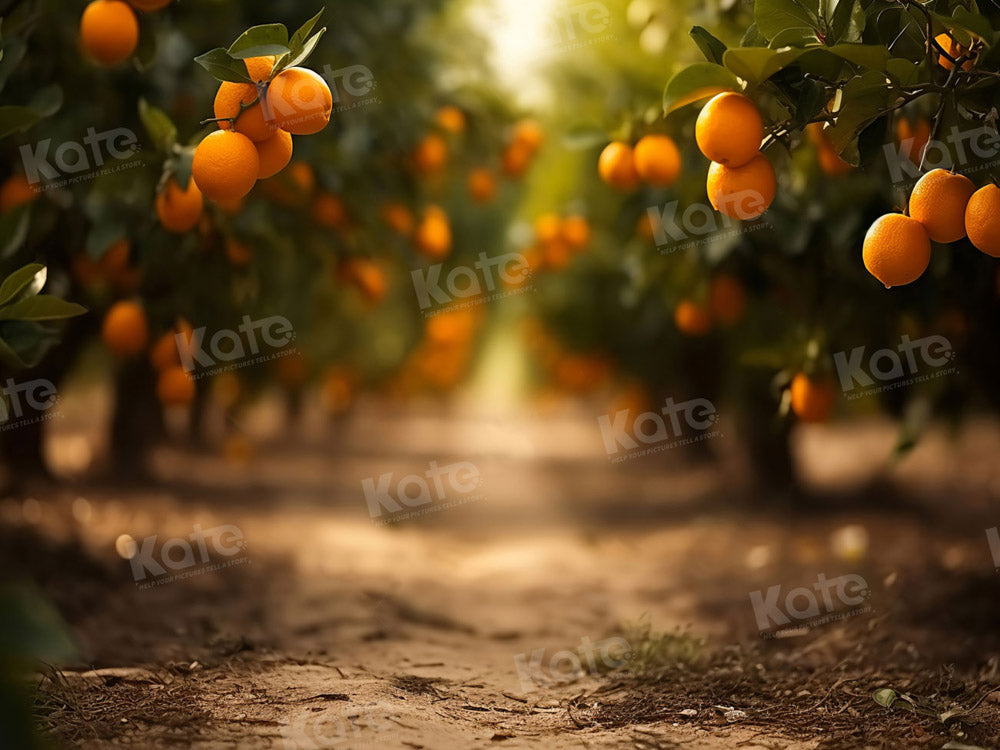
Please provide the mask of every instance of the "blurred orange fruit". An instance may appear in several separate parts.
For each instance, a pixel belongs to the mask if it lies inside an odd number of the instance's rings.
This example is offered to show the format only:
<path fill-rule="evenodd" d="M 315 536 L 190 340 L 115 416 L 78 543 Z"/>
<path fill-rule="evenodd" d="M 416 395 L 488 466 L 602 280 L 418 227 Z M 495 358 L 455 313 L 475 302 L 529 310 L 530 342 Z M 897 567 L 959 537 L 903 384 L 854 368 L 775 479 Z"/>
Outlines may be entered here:
<path fill-rule="evenodd" d="M 698 147 L 705 156 L 712 161 L 733 168 L 741 167 L 751 162 L 758 154 L 764 135 L 762 118 L 755 104 L 743 95 L 733 92 L 717 94 L 703 108 L 696 122 L 695 136 Z"/>
<path fill-rule="evenodd" d="M 544 262 L 547 267 L 554 270 L 561 270 L 567 268 L 572 261 L 573 251 L 569 243 L 560 236 L 555 239 L 544 244 L 542 249 Z"/>
<path fill-rule="evenodd" d="M 163 371 L 171 367 L 181 365 L 180 347 L 190 347 L 193 331 L 190 325 L 185 321 L 181 320 L 172 328 L 159 337 L 150 348 L 150 362 L 156 371 Z M 183 335 L 183 343 L 178 343 L 177 334 Z"/>
<path fill-rule="evenodd" d="M 562 220 L 559 233 L 572 250 L 581 250 L 589 244 L 591 237 L 591 228 L 589 222 L 583 216 L 575 215 L 571 215 Z"/>
<path fill-rule="evenodd" d="M 935 41 L 940 45 L 951 58 L 956 60 L 965 54 L 968 51 L 961 45 L 947 32 L 943 32 L 935 37 Z M 944 69 L 949 71 L 954 68 L 954 63 L 944 55 L 938 54 L 938 64 Z M 964 62 L 962 66 L 963 70 L 967 71 L 972 69 L 974 61 L 970 59 Z"/>
<path fill-rule="evenodd" d="M 529 155 L 533 155 L 541 146 L 544 140 L 544 132 L 540 125 L 533 119 L 523 119 L 514 124 L 512 139 L 512 143 L 517 144 L 525 149 Z"/>
<path fill-rule="evenodd" d="M 447 256 L 451 249 L 452 242 L 450 224 L 448 217 L 444 210 L 437 206 L 431 205 L 425 208 L 423 216 L 416 229 L 414 241 L 418 250 L 433 260 L 440 260 Z"/>
<path fill-rule="evenodd" d="M 707 308 L 689 299 L 683 299 L 676 307 L 674 311 L 674 320 L 676 328 L 685 336 L 694 337 L 704 336 L 711 328 L 712 321 L 710 312 Z"/>
<path fill-rule="evenodd" d="M 198 187 L 205 196 L 212 200 L 232 200 L 241 198 L 250 192 L 256 182 L 260 164 L 255 143 L 242 134 L 229 130 L 217 130 L 206 136 L 195 149 L 192 165 L 192 175 Z"/>
<path fill-rule="evenodd" d="M 260 90 L 255 84 L 228 82 L 221 83 L 214 100 L 214 117 L 220 120 L 217 124 L 220 129 L 226 130 L 231 128 L 231 120 L 235 118 L 235 130 L 255 142 L 266 141 L 274 135 L 276 130 L 275 122 L 268 117 L 260 99 Z M 245 59 L 246 67 L 251 79 L 258 82 L 267 80 L 275 60 L 274 56 L 262 56 Z"/>
<path fill-rule="evenodd" d="M 924 150 L 930 140 L 931 134 L 930 124 L 926 117 L 919 116 L 914 126 L 906 117 L 900 117 L 897 123 L 896 132 L 897 142 L 901 147 L 905 156 L 918 165 L 922 158 Z"/>
<path fill-rule="evenodd" d="M 866 269 L 888 288 L 908 284 L 919 278 L 929 265 L 931 254 L 930 240 L 924 226 L 915 219 L 899 214 L 888 214 L 877 219 L 868 230 L 863 244 L 863 259 Z"/>
<path fill-rule="evenodd" d="M 534 226 L 535 238 L 542 243 L 548 243 L 556 240 L 560 236 L 561 228 L 561 220 L 557 214 L 549 212 L 540 215 L 535 221 Z"/>
<path fill-rule="evenodd" d="M 144 310 L 139 304 L 129 301 L 119 301 L 110 308 L 105 316 L 102 326 L 102 339 L 106 347 L 115 354 L 124 357 L 137 355 L 144 350 L 148 342 L 148 324 Z"/>
<path fill-rule="evenodd" d="M 681 168 L 681 155 L 674 141 L 666 135 L 647 135 L 640 139 L 634 149 L 634 160 L 636 172 L 640 178 L 649 184 L 658 187 L 666 187 L 672 184 L 680 174 Z"/>
<path fill-rule="evenodd" d="M 39 195 L 23 174 L 14 174 L 4 181 L 0 189 L 0 213 L 4 213 L 17 207 L 31 202 L 37 199 Z"/>
<path fill-rule="evenodd" d="M 292 135 L 286 131 L 279 129 L 270 137 L 255 144 L 259 160 L 258 179 L 266 179 L 272 177 L 286 167 L 290 161 L 293 151 L 293 142 Z"/>
<path fill-rule="evenodd" d="M 774 170 L 769 160 L 758 152 L 757 156 L 741 167 L 728 167 L 720 163 L 713 162 L 709 169 L 707 179 L 707 191 L 710 202 L 717 210 L 731 218 L 742 220 L 754 219 L 764 213 L 773 201 L 776 193 L 776 179 Z"/>
<path fill-rule="evenodd" d="M 323 78 L 313 71 L 303 67 L 290 67 L 278 74 L 270 83 L 266 98 L 267 114 L 279 128 L 295 135 L 307 135 L 319 132 L 328 124 L 332 111 L 333 101 L 331 91 Z"/>
<path fill-rule="evenodd" d="M 178 365 L 168 367 L 160 372 L 157 383 L 157 396 L 161 404 L 165 406 L 185 406 L 191 403 L 194 399 L 196 391 L 196 385 L 190 373 Z"/>
<path fill-rule="evenodd" d="M 182 189 L 175 178 L 171 177 L 168 181 L 165 189 L 156 195 L 155 206 L 157 215 L 162 226 L 168 231 L 179 234 L 190 231 L 198 222 L 203 210 L 203 199 L 202 194 L 194 180 L 189 178 L 187 189 Z"/>
<path fill-rule="evenodd" d="M 332 416 L 338 416 L 348 411 L 353 404 L 355 396 L 356 378 L 352 372 L 344 367 L 331 367 L 323 376 L 320 395 L 321 404 L 326 412 Z"/>
<path fill-rule="evenodd" d="M 461 109 L 454 106 L 449 105 L 440 107 L 436 112 L 434 120 L 436 125 L 445 131 L 452 134 L 456 134 L 464 131 L 466 122 L 465 116 Z"/>
<path fill-rule="evenodd" d="M 413 161 L 418 172 L 423 175 L 435 175 L 442 171 L 447 162 L 448 154 L 447 145 L 443 138 L 436 134 L 428 134 L 418 143 L 413 153 Z"/>
<path fill-rule="evenodd" d="M 244 266 L 250 263 L 253 257 L 253 251 L 249 245 L 234 238 L 227 238 L 225 245 L 225 255 L 230 264 L 234 266 Z"/>
<path fill-rule="evenodd" d="M 305 383 L 308 373 L 308 367 L 306 359 L 301 352 L 294 351 L 277 359 L 275 367 L 278 381 L 287 388 L 293 389 L 301 387 Z"/>
<path fill-rule="evenodd" d="M 639 177 L 635 167 L 633 149 L 627 144 L 620 141 L 613 141 L 606 146 L 600 155 L 598 163 L 598 172 L 603 181 L 615 189 L 626 192 L 633 190 L 639 185 Z"/>
<path fill-rule="evenodd" d="M 92 58 L 104 66 L 113 66 L 129 58 L 134 52 L 138 44 L 139 34 L 139 26 L 133 10 L 128 4 L 119 0 L 93 0 L 86 7 L 81 18 L 80 27 L 80 40 L 82 48 Z"/>
<path fill-rule="evenodd" d="M 835 401 L 835 384 L 830 378 L 812 379 L 803 373 L 797 373 L 791 383 L 791 407 L 793 411 L 802 422 L 815 423 L 825 422 L 832 412 Z"/>
<path fill-rule="evenodd" d="M 502 170 L 506 176 L 515 179 L 522 176 L 531 162 L 532 154 L 530 148 L 519 142 L 513 142 L 506 147 L 501 156 Z"/>
<path fill-rule="evenodd" d="M 414 218 L 412 213 L 408 207 L 404 204 L 396 202 L 388 202 L 382 205 L 380 213 L 383 220 L 392 231 L 402 236 L 407 237 L 413 232 L 414 224 Z"/>
<path fill-rule="evenodd" d="M 833 145 L 829 136 L 825 131 L 822 123 L 810 123 L 806 128 L 806 133 L 810 141 L 816 146 L 819 165 L 823 173 L 829 176 L 840 176 L 852 172 L 854 167 L 840 157 Z"/>
<path fill-rule="evenodd" d="M 988 184 L 974 193 L 967 204 L 965 215 L 965 226 L 969 239 L 976 248 L 985 253 L 994 257 L 1000 257 L 1000 188 L 995 184 Z"/>
<path fill-rule="evenodd" d="M 975 186 L 967 177 L 941 169 L 935 169 L 922 176 L 914 187 L 909 200 L 909 216 L 924 225 L 932 241 L 949 244 L 966 236 L 965 221 L 966 208 L 975 190 Z"/>
<path fill-rule="evenodd" d="M 380 266 L 370 259 L 361 257 L 347 258 L 341 265 L 340 272 L 341 276 L 356 286 L 367 301 L 373 304 L 379 304 L 384 298 L 387 291 L 387 280 L 384 272 Z"/>
<path fill-rule="evenodd" d="M 314 197 L 311 207 L 311 214 L 313 219 L 317 224 L 333 230 L 344 230 L 351 224 L 345 203 L 339 196 L 325 192 L 321 192 Z"/>
<path fill-rule="evenodd" d="M 747 299 L 745 290 L 741 282 L 736 277 L 729 274 L 718 274 L 710 281 L 709 296 L 709 306 L 712 318 L 725 326 L 735 325 L 742 317 L 745 311 Z"/>
<path fill-rule="evenodd" d="M 492 173 L 487 169 L 483 168 L 479 168 L 471 171 L 468 177 L 468 181 L 467 185 L 470 196 L 475 202 L 484 204 L 492 201 L 496 193 L 496 182 Z"/>

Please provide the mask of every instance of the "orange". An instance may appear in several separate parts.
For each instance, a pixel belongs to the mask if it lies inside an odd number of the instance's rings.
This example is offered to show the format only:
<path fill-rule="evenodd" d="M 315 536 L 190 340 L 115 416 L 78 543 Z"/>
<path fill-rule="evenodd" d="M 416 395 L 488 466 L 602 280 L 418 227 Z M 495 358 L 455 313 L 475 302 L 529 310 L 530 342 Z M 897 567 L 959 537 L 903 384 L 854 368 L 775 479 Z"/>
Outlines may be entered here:
<path fill-rule="evenodd" d="M 292 135 L 286 131 L 279 129 L 270 137 L 265 140 L 254 143 L 258 153 L 259 162 L 258 179 L 265 179 L 273 176 L 282 170 L 290 161 L 293 151 L 293 144 Z"/>
<path fill-rule="evenodd" d="M 729 167 L 714 162 L 709 169 L 707 179 L 707 191 L 710 202 L 720 212 L 731 218 L 742 220 L 754 219 L 764 213 L 773 201 L 776 193 L 776 179 L 774 169 L 766 157 L 759 153 L 756 157 L 741 167 Z"/>
<path fill-rule="evenodd" d="M 519 142 L 515 142 L 508 145 L 504 150 L 501 156 L 502 169 L 505 175 L 515 179 L 521 177 L 531 163 L 532 153 L 529 147 Z"/>
<path fill-rule="evenodd" d="M 589 244 L 591 237 L 591 229 L 589 223 L 584 217 L 577 215 L 572 215 L 565 218 L 562 222 L 560 229 L 561 236 L 570 247 L 571 249 L 578 250 L 582 249 Z"/>
<path fill-rule="evenodd" d="M 157 397 L 163 406 L 185 406 L 191 403 L 195 397 L 196 389 L 195 383 L 189 372 L 179 365 L 174 365 L 161 371 L 157 383 Z"/>
<path fill-rule="evenodd" d="M 736 324 L 743 316 L 746 306 L 746 293 L 742 284 L 736 277 L 728 274 L 719 274 L 711 280 L 709 291 L 709 307 L 713 319 L 728 327 Z"/>
<path fill-rule="evenodd" d="M 645 212 L 638 217 L 636 224 L 636 234 L 640 237 L 646 240 L 653 240 L 654 236 L 654 231 L 652 219 L 648 212 Z"/>
<path fill-rule="evenodd" d="M 909 200 L 909 215 L 924 225 L 932 241 L 943 243 L 954 242 L 966 236 L 965 217 L 967 205 L 975 190 L 975 186 L 967 177 L 941 169 L 935 169 L 922 176 L 914 187 Z"/>
<path fill-rule="evenodd" d="M 261 91 L 256 85 L 247 83 L 222 82 L 217 92 L 214 102 L 214 118 L 235 118 L 235 130 L 255 142 L 268 140 L 275 134 L 276 126 L 267 116 L 260 100 Z M 274 57 L 270 56 L 247 58 L 245 62 L 251 78 L 259 82 L 267 80 L 274 62 Z M 217 123 L 220 129 L 229 129 L 232 123 L 222 120 Z"/>
<path fill-rule="evenodd" d="M 128 239 L 122 238 L 110 245 L 102 254 L 97 264 L 96 268 L 102 275 L 113 283 L 127 277 L 129 269 L 129 260 L 131 252 L 131 245 Z"/>
<path fill-rule="evenodd" d="M 308 374 L 308 367 L 307 362 L 303 354 L 297 351 L 293 351 L 277 360 L 276 367 L 277 379 L 285 388 L 294 389 L 298 388 L 306 381 Z"/>
<path fill-rule="evenodd" d="M 731 167 L 740 167 L 747 164 L 757 156 L 764 135 L 761 115 L 752 101 L 738 93 L 726 92 L 713 97 L 703 108 L 696 122 L 696 142 L 702 153 L 712 161 Z"/>
<path fill-rule="evenodd" d="M 101 64 L 107 66 L 117 65 L 130 57 L 138 46 L 139 26 L 133 10 L 128 4 L 119 0 L 93 0 L 84 10 L 80 24 L 80 39 L 82 48 L 92 58 Z"/>
<path fill-rule="evenodd" d="M 835 387 L 833 382 L 830 378 L 812 379 L 802 373 L 797 373 L 791 383 L 791 408 L 801 421 L 809 423 L 825 422 L 832 412 L 835 401 Z"/>
<path fill-rule="evenodd" d="M 925 148 L 931 137 L 931 130 L 929 121 L 921 115 L 917 120 L 914 127 L 907 118 L 901 117 L 897 123 L 896 134 L 897 142 L 902 148 L 903 152 L 915 165 L 920 163 Z"/>
<path fill-rule="evenodd" d="M 320 193 L 313 200 L 311 208 L 311 214 L 315 222 L 329 229 L 342 230 L 348 227 L 350 222 L 346 206 L 339 196 L 328 193 Z"/>
<path fill-rule="evenodd" d="M 512 144 L 517 144 L 528 152 L 529 155 L 537 152 L 544 140 L 544 132 L 539 124 L 535 121 L 531 119 L 523 119 L 514 124 L 512 139 Z"/>
<path fill-rule="evenodd" d="M 496 190 L 496 182 L 491 172 L 484 168 L 480 168 L 471 171 L 468 177 L 468 190 L 471 197 L 476 203 L 488 203 L 492 201 L 495 196 Z"/>
<path fill-rule="evenodd" d="M 357 287 L 368 302 L 375 304 L 379 303 L 385 296 L 387 289 L 387 282 L 384 271 L 374 262 L 368 258 L 355 257 L 344 261 L 340 270 L 341 275 Z"/>
<path fill-rule="evenodd" d="M 569 266 L 572 260 L 572 249 L 567 241 L 559 237 L 544 244 L 542 251 L 545 265 L 554 270 L 562 270 Z"/>
<path fill-rule="evenodd" d="M 418 250 L 433 260 L 440 260 L 447 256 L 451 249 L 451 233 L 449 220 L 447 214 L 438 206 L 430 205 L 425 210 L 421 221 L 416 229 L 414 241 Z"/>
<path fill-rule="evenodd" d="M 197 224 L 203 209 L 203 198 L 201 192 L 193 179 L 189 179 L 187 190 L 183 190 L 175 178 L 171 177 L 168 182 L 166 188 L 157 195 L 155 203 L 157 216 L 165 229 L 171 232 L 180 234 L 189 231 Z"/>
<path fill-rule="evenodd" d="M 663 135 L 647 135 L 639 140 L 634 149 L 634 160 L 636 172 L 640 178 L 651 185 L 658 187 L 666 187 L 672 184 L 680 174 L 681 168 L 681 155 L 675 143 L 670 137 Z"/>
<path fill-rule="evenodd" d="M 0 213 L 5 213 L 17 207 L 31 202 L 37 199 L 39 195 L 23 174 L 13 174 L 0 187 Z"/>
<path fill-rule="evenodd" d="M 234 216 L 239 213 L 242 209 L 244 202 L 243 198 L 237 198 L 233 199 L 216 201 L 218 208 L 224 213 L 231 216 Z"/>
<path fill-rule="evenodd" d="M 627 192 L 635 189 L 639 183 L 639 177 L 635 167 L 633 149 L 627 144 L 620 141 L 613 141 L 605 147 L 600 155 L 598 163 L 598 171 L 601 178 L 609 185 L 620 191 Z"/>
<path fill-rule="evenodd" d="M 172 0 L 129 0 L 130 4 L 137 9 L 146 12 L 151 12 L 160 10 L 167 6 Z"/>
<path fill-rule="evenodd" d="M 974 193 L 967 204 L 965 215 L 965 225 L 969 239 L 976 248 L 985 253 L 994 257 L 1000 257 L 1000 188 L 995 184 L 989 184 Z"/>
<path fill-rule="evenodd" d="M 444 167 L 448 158 L 447 144 L 442 137 L 433 133 L 424 137 L 417 145 L 413 153 L 413 161 L 419 173 L 425 175 L 433 175 L 439 173 Z"/>
<path fill-rule="evenodd" d="M 818 162 L 823 173 L 829 176 L 840 176 L 852 172 L 854 167 L 842 159 L 833 146 L 830 137 L 825 131 L 822 123 L 810 123 L 806 128 L 806 134 L 809 139 L 817 148 Z"/>
<path fill-rule="evenodd" d="M 139 304 L 129 301 L 119 301 L 112 306 L 105 316 L 102 326 L 102 339 L 106 347 L 115 354 L 124 357 L 137 355 L 145 349 L 148 341 L 148 326 L 145 312 Z"/>
<path fill-rule="evenodd" d="M 967 52 L 949 33 L 943 32 L 935 37 L 935 41 L 946 51 L 951 58 L 957 59 Z M 955 64 L 944 55 L 938 54 L 938 64 L 946 70 L 952 70 Z M 974 61 L 970 59 L 963 63 L 962 69 L 966 71 L 971 70 Z"/>
<path fill-rule="evenodd" d="M 449 105 L 439 108 L 435 114 L 434 122 L 437 126 L 448 133 L 455 134 L 462 132 L 465 128 L 465 116 L 460 108 Z"/>
<path fill-rule="evenodd" d="M 225 256 L 232 266 L 244 266 L 250 263 L 253 257 L 253 250 L 246 244 L 233 238 L 228 238 L 225 244 Z"/>
<path fill-rule="evenodd" d="M 272 80 L 268 88 L 266 99 L 266 113 L 278 127 L 295 135 L 305 135 L 317 133 L 327 126 L 331 115 L 333 103 L 332 94 L 326 82 L 314 71 L 299 67 L 292 67 L 283 71 Z"/>
<path fill-rule="evenodd" d="M 314 190 L 316 181 L 315 174 L 311 166 L 307 162 L 297 161 L 291 163 L 285 171 L 263 183 L 267 194 L 277 202 L 287 206 L 295 206 L 303 203 Z"/>
<path fill-rule="evenodd" d="M 393 231 L 402 236 L 407 237 L 413 232 L 414 224 L 414 218 L 412 213 L 406 205 L 396 202 L 387 202 L 382 207 L 380 212 L 383 220 L 389 227 Z"/>
<path fill-rule="evenodd" d="M 541 215 L 535 220 L 534 227 L 535 235 L 538 241 L 542 243 L 548 243 L 554 241 L 559 237 L 561 230 L 561 220 L 555 213 L 546 213 Z"/>
<path fill-rule="evenodd" d="M 192 166 L 192 175 L 202 193 L 211 200 L 227 201 L 241 198 L 251 191 L 256 181 L 260 165 L 258 153 L 253 141 L 240 133 L 229 130 L 218 130 L 205 137 L 195 149 Z"/>
<path fill-rule="evenodd" d="M 674 319 L 676 327 L 682 334 L 692 337 L 699 337 L 705 335 L 711 328 L 711 316 L 709 310 L 689 299 L 684 299 L 676 307 L 674 313 Z"/>
<path fill-rule="evenodd" d="M 172 330 L 165 333 L 153 343 L 150 349 L 149 359 L 155 370 L 162 371 L 170 367 L 180 365 L 180 359 L 175 338 L 175 334 Z"/>
<path fill-rule="evenodd" d="M 908 284 L 919 278 L 929 265 L 931 254 L 930 240 L 924 226 L 915 219 L 899 214 L 888 214 L 877 219 L 868 230 L 863 244 L 863 259 L 866 269 L 888 288 Z"/>

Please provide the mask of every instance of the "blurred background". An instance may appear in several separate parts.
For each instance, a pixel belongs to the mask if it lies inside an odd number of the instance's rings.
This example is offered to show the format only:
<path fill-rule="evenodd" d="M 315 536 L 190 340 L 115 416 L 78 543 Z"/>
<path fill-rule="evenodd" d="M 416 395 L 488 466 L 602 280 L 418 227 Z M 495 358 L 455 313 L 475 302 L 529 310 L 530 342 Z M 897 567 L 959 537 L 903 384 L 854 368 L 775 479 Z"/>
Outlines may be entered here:
<path fill-rule="evenodd" d="M 577 746 L 670 747 L 668 740 L 724 748 L 757 735 L 798 746 L 931 746 L 996 737 L 996 702 L 975 703 L 1000 677 L 996 637 L 1000 428 L 996 425 L 1000 278 L 995 260 L 967 245 L 938 251 L 920 281 L 888 292 L 861 264 L 861 243 L 870 221 L 905 201 L 910 169 L 936 108 L 922 99 L 882 118 L 863 137 L 870 159 L 852 168 L 819 137 L 767 152 L 778 173 L 778 197 L 759 222 L 731 222 L 708 206 L 692 105 L 664 115 L 664 87 L 676 71 L 705 58 L 692 26 L 735 46 L 755 19 L 751 2 L 492 0 L 343 0 L 326 8 L 314 29 L 326 28 L 306 63 L 331 87 L 333 114 L 321 133 L 296 137 L 290 164 L 236 202 L 206 201 L 189 231 L 168 231 L 156 204 L 166 176 L 189 173 L 192 150 L 208 132 L 219 82 L 193 59 L 264 23 L 296 29 L 322 9 L 304 1 L 136 3 L 137 50 L 119 65 L 97 65 L 80 46 L 82 3 L 0 0 L 0 347 L 5 403 L 0 443 L 0 719 L 3 747 L 111 746 L 370 747 Z M 598 173 L 598 158 L 610 141 L 634 142 L 665 135 L 677 146 L 676 178 L 621 191 Z M 785 607 L 785 591 L 849 574 L 862 577 L 865 603 L 817 601 L 809 616 L 844 615 L 818 624 Z M 578 644 L 624 638 L 629 656 L 589 666 Z M 784 622 L 753 603 L 775 585 Z M 872 700 L 877 689 L 908 692 L 910 703 Z M 560 648 L 581 655 L 569 669 L 547 659 Z M 661 216 L 675 216 L 679 234 L 663 234 Z M 543 649 L 543 666 L 517 659 Z M 959 706 L 971 716 L 940 718 Z"/>

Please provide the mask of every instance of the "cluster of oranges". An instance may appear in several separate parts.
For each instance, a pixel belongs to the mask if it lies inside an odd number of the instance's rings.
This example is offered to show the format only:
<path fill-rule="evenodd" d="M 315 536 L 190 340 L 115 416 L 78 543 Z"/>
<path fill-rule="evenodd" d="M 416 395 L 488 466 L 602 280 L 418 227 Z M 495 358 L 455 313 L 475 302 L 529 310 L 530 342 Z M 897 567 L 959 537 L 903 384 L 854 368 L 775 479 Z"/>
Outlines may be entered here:
<path fill-rule="evenodd" d="M 747 295 L 743 285 L 737 277 L 726 273 L 719 273 L 710 280 L 705 301 L 698 301 L 692 298 L 683 298 L 674 309 L 674 323 L 679 332 L 688 337 L 700 337 L 705 335 L 717 324 L 723 327 L 733 327 L 743 316 L 747 303 Z"/>
<path fill-rule="evenodd" d="M 430 204 L 424 207 L 418 221 L 409 207 L 402 202 L 388 201 L 381 206 L 380 213 L 381 219 L 392 232 L 404 238 L 410 238 L 418 251 L 432 261 L 441 261 L 450 253 L 452 246 L 451 222 L 446 211 L 440 205 Z"/>
<path fill-rule="evenodd" d="M 697 144 L 703 155 L 712 161 L 707 178 L 707 189 L 709 200 L 713 207 L 730 218 L 745 220 L 755 219 L 766 211 L 776 195 L 776 178 L 771 162 L 759 151 L 764 135 L 763 120 L 755 104 L 743 95 L 733 92 L 725 92 L 714 97 L 706 104 L 697 118 L 695 132 Z"/>
<path fill-rule="evenodd" d="M 863 259 L 866 269 L 888 288 L 908 284 L 919 278 L 930 264 L 932 242 L 953 243 L 967 236 L 975 247 L 993 257 L 1000 257 L 1000 187 L 992 183 L 977 190 L 973 182 L 966 177 L 943 169 L 935 169 L 924 175 L 914 187 L 909 200 L 908 215 L 900 213 L 887 214 L 877 219 L 868 230 L 863 245 Z"/>
<path fill-rule="evenodd" d="M 534 318 L 528 318 L 522 322 L 521 331 L 527 350 L 531 353 L 547 376 L 552 386 L 560 391 L 578 394 L 592 393 L 605 387 L 610 383 L 613 372 L 613 362 L 605 355 L 598 352 L 568 351 L 562 345 L 540 321 Z"/>
<path fill-rule="evenodd" d="M 104 251 L 96 262 L 86 253 L 80 253 L 72 260 L 72 272 L 77 281 L 86 287 L 102 284 L 108 285 L 117 293 L 123 295 L 133 294 L 138 290 L 141 280 L 141 271 L 130 264 L 132 248 L 129 239 L 123 238 L 114 242 Z"/>
<path fill-rule="evenodd" d="M 137 48 L 139 37 L 139 25 L 134 11 L 151 12 L 160 10 L 168 5 L 172 0 L 94 0 L 86 6 L 81 18 L 79 32 L 81 47 L 89 57 L 104 66 L 114 66 L 131 57 Z"/>
<path fill-rule="evenodd" d="M 598 159 L 598 173 L 602 180 L 612 187 L 623 192 L 632 192 L 643 182 L 655 187 L 663 188 L 672 185 L 681 172 L 681 155 L 674 141 L 668 136 L 660 134 L 650 134 L 639 139 L 634 148 L 624 141 L 613 141 L 604 148 Z"/>
<path fill-rule="evenodd" d="M 523 119 L 514 124 L 508 141 L 501 155 L 501 165 L 503 173 L 508 177 L 514 179 L 520 178 L 528 169 L 544 141 L 544 132 L 541 127 L 536 121 L 529 119 Z"/>
<path fill-rule="evenodd" d="M 550 212 L 540 215 L 534 222 L 534 242 L 522 252 L 531 271 L 544 267 L 553 270 L 561 270 L 567 268 L 575 255 L 583 250 L 590 244 L 592 232 L 590 224 L 584 216 L 574 214 L 562 217 L 555 213 Z"/>
<path fill-rule="evenodd" d="M 403 398 L 421 389 L 446 390 L 457 385 L 467 373 L 471 363 L 477 333 L 484 321 L 484 305 L 466 305 L 445 308 L 427 319 L 422 340 L 410 353 L 399 372 L 389 385 L 390 393 Z"/>
<path fill-rule="evenodd" d="M 189 372 L 182 366 L 177 334 L 183 334 L 182 339 L 190 342 L 193 331 L 185 321 L 179 321 L 176 326 L 162 335 L 149 350 L 150 361 L 158 375 L 156 392 L 163 406 L 183 406 L 189 404 L 195 397 L 195 384 Z M 114 304 L 105 315 L 102 326 L 102 339 L 106 347 L 115 355 L 122 358 L 136 357 L 145 352 L 149 343 L 149 326 L 145 310 L 139 303 L 129 300 L 123 300 Z"/>

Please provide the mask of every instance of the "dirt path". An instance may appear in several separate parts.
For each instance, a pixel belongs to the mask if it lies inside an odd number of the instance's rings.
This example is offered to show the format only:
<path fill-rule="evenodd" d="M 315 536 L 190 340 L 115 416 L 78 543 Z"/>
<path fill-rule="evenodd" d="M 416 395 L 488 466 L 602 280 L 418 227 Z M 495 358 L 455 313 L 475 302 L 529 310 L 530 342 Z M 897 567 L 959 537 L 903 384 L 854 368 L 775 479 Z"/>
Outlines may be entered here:
<path fill-rule="evenodd" d="M 308 424 L 296 442 L 267 439 L 273 415 L 256 415 L 260 445 L 251 466 L 166 450 L 159 458 L 162 487 L 127 492 L 97 487 L 37 496 L 27 515 L 19 499 L 0 503 L 6 525 L 28 549 L 18 550 L 73 625 L 80 640 L 82 663 L 44 691 L 46 720 L 73 746 L 347 748 L 597 747 L 817 748 L 832 697 L 864 723 L 887 716 L 867 695 L 880 684 L 916 688 L 928 665 L 954 664 L 986 685 L 990 658 L 997 670 L 996 629 L 981 622 L 1000 611 L 983 522 L 967 520 L 995 506 L 1000 483 L 983 456 L 996 455 L 1000 437 L 994 425 L 972 426 L 954 450 L 936 436 L 894 470 L 914 497 L 935 499 L 945 486 L 961 493 L 964 516 L 933 523 L 917 514 L 834 513 L 807 520 L 719 512 L 733 491 L 716 465 L 684 463 L 689 455 L 658 457 L 672 469 L 665 476 L 651 460 L 610 465 L 586 415 L 561 413 L 511 423 L 369 406 L 364 416 L 338 428 L 340 449 L 321 449 L 324 426 Z M 700 664 L 727 644 L 740 645 L 781 681 L 791 706 L 820 705 L 813 733 L 797 708 L 785 727 L 765 714 L 774 697 L 725 676 L 719 664 L 668 682 L 677 693 L 655 710 L 656 721 L 618 721 L 609 711 L 611 686 L 631 678 L 613 648 L 642 621 L 658 633 L 681 633 L 671 644 L 693 648 Z M 776 585 L 803 586 L 848 573 L 862 575 L 871 588 L 870 612 L 785 641 L 761 641 L 748 594 Z M 216 571 L 201 563 L 179 571 L 187 578 L 140 589 L 128 562 L 113 553 L 118 537 L 187 537 L 198 524 L 202 530 L 233 524 L 245 539 L 246 550 L 212 556 Z M 379 526 L 369 515 L 362 483 L 391 471 L 393 479 L 461 461 L 473 463 L 482 480 L 466 493 L 449 488 L 420 518 Z M 872 473 L 876 449 L 893 445 L 890 426 L 874 423 L 846 434 L 813 432 L 801 437 L 803 455 L 822 454 L 824 466 L 843 466 L 836 483 L 849 484 Z M 939 748 L 948 738 L 947 728 L 906 715 L 898 735 L 915 732 Z M 882 648 L 906 653 L 907 645 L 923 652 L 906 667 L 887 651 L 885 664 L 863 664 Z M 69 416 L 59 439 L 75 440 L 85 427 Z M 996 705 L 987 700 L 976 719 L 996 721 Z M 839 681 L 849 674 L 864 675 L 856 690 Z M 939 699 L 960 694 L 939 685 Z"/>

